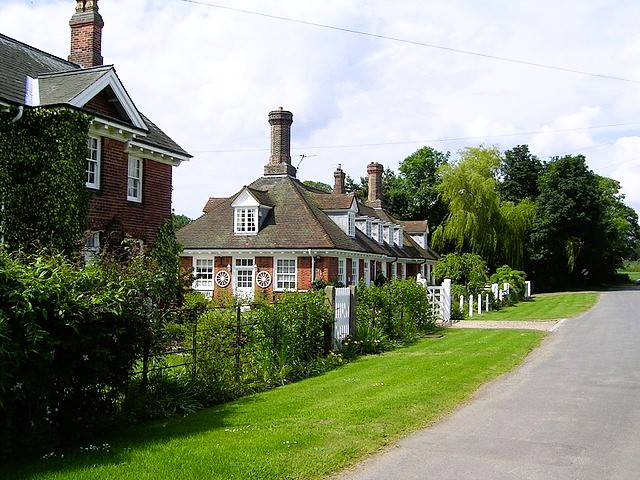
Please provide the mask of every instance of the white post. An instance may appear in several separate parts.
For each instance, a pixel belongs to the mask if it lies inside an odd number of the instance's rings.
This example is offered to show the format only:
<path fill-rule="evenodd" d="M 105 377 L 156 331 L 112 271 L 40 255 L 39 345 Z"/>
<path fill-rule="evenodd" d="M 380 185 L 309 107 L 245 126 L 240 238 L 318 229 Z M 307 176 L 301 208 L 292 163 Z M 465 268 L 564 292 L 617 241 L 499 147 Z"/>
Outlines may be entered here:
<path fill-rule="evenodd" d="M 485 296 L 485 312 L 489 312 L 489 295 L 488 292 Z"/>
<path fill-rule="evenodd" d="M 469 317 L 471 318 L 473 315 L 473 295 L 469 295 Z"/>
<path fill-rule="evenodd" d="M 477 299 L 478 304 L 477 307 L 478 315 L 481 315 L 482 313 L 482 295 L 480 294 L 478 294 L 478 301 Z"/>
<path fill-rule="evenodd" d="M 525 281 L 525 292 L 526 298 L 530 298 L 532 294 L 531 281 Z"/>
<path fill-rule="evenodd" d="M 441 303 L 442 321 L 450 325 L 451 325 L 451 279 L 444 279 L 442 284 L 441 299 L 440 298 Z"/>
<path fill-rule="evenodd" d="M 459 302 L 459 307 L 462 312 L 464 308 L 464 296 L 462 295 L 460 295 Z"/>

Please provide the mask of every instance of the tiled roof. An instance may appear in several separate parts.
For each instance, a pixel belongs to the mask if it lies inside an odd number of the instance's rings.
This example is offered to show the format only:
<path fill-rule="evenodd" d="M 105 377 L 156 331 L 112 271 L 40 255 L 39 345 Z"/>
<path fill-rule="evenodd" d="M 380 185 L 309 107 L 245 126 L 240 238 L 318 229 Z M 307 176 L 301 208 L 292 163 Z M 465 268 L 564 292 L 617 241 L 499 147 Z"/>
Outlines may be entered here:
<path fill-rule="evenodd" d="M 238 249 L 266 250 L 289 249 L 332 249 L 384 255 L 395 257 L 421 259 L 436 259 L 404 234 L 404 248 L 376 242 L 357 229 L 355 238 L 350 237 L 332 220 L 324 213 L 323 209 L 332 210 L 337 206 L 348 209 L 350 205 L 347 198 L 354 199 L 351 195 L 320 194 L 310 190 L 296 179 L 288 176 L 266 176 L 258 179 L 228 199 L 210 198 L 204 209 L 205 214 L 177 232 L 178 241 L 187 249 L 233 250 Z M 261 195 L 260 203 L 273 207 L 263 221 L 259 232 L 255 235 L 235 235 L 233 229 L 233 200 L 246 188 L 254 194 Z"/>
<path fill-rule="evenodd" d="M 83 69 L 78 65 L 42 51 L 4 35 L 0 34 L 0 101 L 20 105 L 25 105 L 27 77 L 39 79 L 39 85 L 41 105 L 52 105 L 65 104 L 89 87 L 109 71 L 113 70 L 113 66 L 105 66 Z M 148 133 L 146 137 L 141 136 L 136 139 L 141 143 L 161 148 L 187 157 L 191 156 L 152 122 L 146 117 L 140 113 L 148 129 Z"/>
<path fill-rule="evenodd" d="M 216 208 L 221 205 L 227 202 L 230 199 L 224 198 L 218 198 L 210 197 L 202 211 L 205 213 L 208 213 Z"/>
<path fill-rule="evenodd" d="M 322 193 L 317 192 L 309 192 L 318 207 L 323 210 L 348 210 L 351 206 L 354 200 L 355 196 L 354 194 L 344 194 Z"/>
<path fill-rule="evenodd" d="M 411 234 L 422 234 L 426 232 L 428 228 L 428 222 L 425 220 L 418 220 L 416 221 L 399 221 L 399 224 L 403 226 L 405 231 Z"/>
<path fill-rule="evenodd" d="M 68 103 L 110 71 L 114 67 L 110 66 L 102 66 L 102 67 L 87 69 L 75 69 L 71 71 L 49 73 L 38 75 L 39 85 L 40 101 L 41 105 L 52 105 Z"/>

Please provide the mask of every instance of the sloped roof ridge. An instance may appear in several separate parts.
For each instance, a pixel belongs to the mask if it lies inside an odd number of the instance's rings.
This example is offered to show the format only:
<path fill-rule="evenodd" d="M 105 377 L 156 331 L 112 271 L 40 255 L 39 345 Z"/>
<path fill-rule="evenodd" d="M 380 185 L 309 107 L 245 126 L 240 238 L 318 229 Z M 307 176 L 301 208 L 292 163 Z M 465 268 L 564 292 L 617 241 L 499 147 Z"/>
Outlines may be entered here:
<path fill-rule="evenodd" d="M 46 72 L 38 74 L 38 78 L 52 77 L 74 75 L 79 75 L 96 72 L 97 71 L 103 70 L 106 72 L 110 70 L 115 70 L 115 65 L 101 65 L 97 66 L 85 68 L 76 68 L 68 70 L 64 70 L 51 72 Z"/>
<path fill-rule="evenodd" d="M 305 196 L 305 193 L 302 191 L 306 191 L 306 187 L 303 183 L 296 179 L 292 179 L 291 177 L 286 177 L 289 178 L 295 191 L 298 196 L 303 202 L 304 207 L 313 217 L 317 221 L 325 235 L 325 239 L 330 243 L 335 246 L 335 242 L 325 227 L 324 222 L 320 219 L 316 213 L 315 209 L 310 206 L 309 201 Z M 318 208 L 318 212 L 324 214 Z"/>
<path fill-rule="evenodd" d="M 77 69 L 81 69 L 80 65 L 39 49 L 23 42 L 8 36 L 0 33 L 0 37 L 5 39 L 16 44 L 18 44 L 22 47 L 48 57 L 51 59 L 57 60 Z"/>

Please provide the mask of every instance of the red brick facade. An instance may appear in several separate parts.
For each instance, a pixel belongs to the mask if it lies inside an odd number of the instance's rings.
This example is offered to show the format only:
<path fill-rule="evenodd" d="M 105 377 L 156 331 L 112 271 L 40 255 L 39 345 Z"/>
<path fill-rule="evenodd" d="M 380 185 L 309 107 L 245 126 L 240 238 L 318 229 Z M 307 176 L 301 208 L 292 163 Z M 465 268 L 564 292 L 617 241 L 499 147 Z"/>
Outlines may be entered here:
<path fill-rule="evenodd" d="M 89 230 L 102 232 L 102 243 L 110 242 L 116 244 L 128 237 L 142 241 L 146 245 L 152 244 L 160 227 L 171 216 L 172 166 L 154 161 L 143 159 L 142 180 L 142 202 L 127 201 L 128 165 L 129 156 L 124 150 L 124 143 L 112 139 L 101 137 L 100 186 L 98 190 L 90 188 L 91 195 L 89 213 Z"/>

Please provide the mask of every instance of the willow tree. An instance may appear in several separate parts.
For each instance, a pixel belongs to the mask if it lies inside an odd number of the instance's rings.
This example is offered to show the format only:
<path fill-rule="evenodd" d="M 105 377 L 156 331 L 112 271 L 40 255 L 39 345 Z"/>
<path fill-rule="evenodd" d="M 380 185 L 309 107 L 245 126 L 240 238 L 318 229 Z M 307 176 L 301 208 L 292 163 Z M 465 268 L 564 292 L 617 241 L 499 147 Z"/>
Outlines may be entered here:
<path fill-rule="evenodd" d="M 494 266 L 506 263 L 515 266 L 522 266 L 525 233 L 531 223 L 534 212 L 534 205 L 529 199 L 516 204 L 503 201 L 500 196 L 497 178 L 502 159 L 499 150 L 495 147 L 488 148 L 480 146 L 467 148 L 460 152 L 460 158 L 456 163 L 443 165 L 440 172 L 441 181 L 437 188 L 439 196 L 447 206 L 448 214 L 444 221 L 434 232 L 433 241 L 434 247 L 443 251 L 466 252 L 478 254 Z"/>

